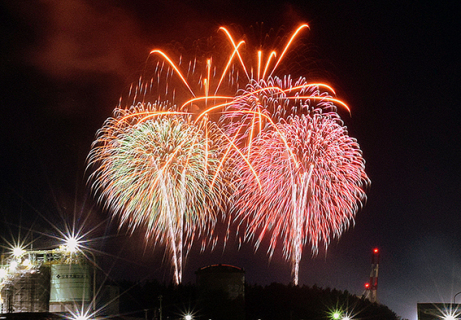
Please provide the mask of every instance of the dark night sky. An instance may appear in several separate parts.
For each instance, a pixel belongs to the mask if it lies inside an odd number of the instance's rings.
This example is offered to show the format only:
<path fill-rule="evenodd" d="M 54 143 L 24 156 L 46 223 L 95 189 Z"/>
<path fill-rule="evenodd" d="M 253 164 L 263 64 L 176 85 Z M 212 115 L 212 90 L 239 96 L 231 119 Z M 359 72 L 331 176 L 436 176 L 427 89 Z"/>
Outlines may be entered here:
<path fill-rule="evenodd" d="M 95 205 L 85 183 L 85 159 L 95 134 L 143 65 L 151 49 L 164 46 L 170 42 L 214 36 L 218 26 L 236 24 L 244 30 L 263 21 L 265 30 L 284 28 L 288 32 L 301 22 L 307 22 L 311 29 L 303 39 L 314 67 L 336 89 L 337 95 L 348 103 L 352 110 L 352 117 L 343 117 L 352 136 L 358 139 L 367 161 L 367 171 L 372 181 L 366 206 L 357 216 L 355 225 L 331 244 L 327 252 L 311 258 L 308 247 L 304 252 L 300 275 L 300 284 L 334 287 L 360 295 L 370 272 L 371 249 L 376 245 L 381 251 L 379 300 L 404 318 L 416 319 L 416 302 L 450 302 L 461 289 L 461 221 L 460 217 L 461 197 L 459 157 L 460 151 L 460 53 L 458 49 L 461 11 L 456 1 L 425 2 L 411 1 L 299 1 L 262 5 L 247 1 L 232 4 L 227 1 L 138 1 L 134 2 L 112 1 L 59 0 L 2 2 L 0 14 L 1 50 L 0 70 L 2 119 L 0 201 L 3 237 L 10 242 L 17 226 L 33 230 L 35 234 L 56 233 L 51 226 L 71 222 L 74 216 L 86 230 L 99 226 L 90 234 L 99 240 L 93 245 L 103 252 L 114 252 L 112 278 L 136 268 L 139 274 L 170 281 L 168 260 L 162 264 L 162 251 L 144 247 L 140 232 L 130 237 L 103 237 L 114 233 L 116 221 L 107 220 L 108 214 Z M 247 244 L 238 252 L 232 242 L 225 251 L 191 253 L 185 272 L 186 281 L 194 281 L 194 270 L 207 264 L 228 263 L 245 267 L 247 282 L 263 284 L 274 282 L 288 283 L 291 279 L 289 264 L 277 253 L 269 263 L 264 250 L 253 253 L 252 244 Z M 122 256 L 134 261 L 129 264 Z"/>

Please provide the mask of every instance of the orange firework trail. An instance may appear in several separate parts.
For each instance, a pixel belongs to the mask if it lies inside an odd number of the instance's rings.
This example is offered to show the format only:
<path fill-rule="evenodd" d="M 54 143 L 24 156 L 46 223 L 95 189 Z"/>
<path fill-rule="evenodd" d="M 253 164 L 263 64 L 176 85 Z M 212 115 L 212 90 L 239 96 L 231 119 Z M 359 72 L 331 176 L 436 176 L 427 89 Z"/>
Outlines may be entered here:
<path fill-rule="evenodd" d="M 327 247 L 331 237 L 338 237 L 349 226 L 365 198 L 364 187 L 369 183 L 359 145 L 349 136 L 336 110 L 337 106 L 351 112 L 344 102 L 333 97 L 335 91 L 326 84 L 309 82 L 303 77 L 294 80 L 288 75 L 277 76 L 278 70 L 292 50 L 297 38 L 308 26 L 304 23 L 292 33 L 278 54 L 277 50 L 260 50 L 250 55 L 246 41 L 236 41 L 229 30 L 223 27 L 218 29 L 225 42 L 217 56 L 194 48 L 197 58 L 187 61 L 179 54 L 172 57 L 163 50 L 152 50 L 148 61 L 153 70 L 145 70 L 149 77 L 140 78 L 139 83 L 130 90 L 128 108 L 119 107 L 99 131 L 87 162 L 96 169 L 91 176 L 93 188 L 108 209 L 133 231 L 141 227 L 147 227 L 147 238 L 166 245 L 171 258 L 177 284 L 182 279 L 183 260 L 196 237 L 211 238 L 213 248 L 218 237 L 213 232 L 219 213 L 224 214 L 227 200 L 232 202 L 231 218 L 238 223 L 243 240 L 254 240 L 257 249 L 266 235 L 270 236 L 269 254 L 273 253 L 278 241 L 283 241 L 284 256 L 292 262 L 294 283 L 297 284 L 302 248 L 309 242 L 314 253 L 321 242 Z M 202 249 L 209 244 L 202 241 Z"/>

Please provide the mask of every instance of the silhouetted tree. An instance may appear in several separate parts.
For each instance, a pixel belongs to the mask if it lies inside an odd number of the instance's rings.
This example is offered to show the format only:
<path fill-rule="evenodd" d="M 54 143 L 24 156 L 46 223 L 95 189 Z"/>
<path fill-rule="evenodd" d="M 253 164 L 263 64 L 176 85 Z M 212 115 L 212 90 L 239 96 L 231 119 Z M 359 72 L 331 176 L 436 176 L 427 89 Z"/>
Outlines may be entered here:
<path fill-rule="evenodd" d="M 398 316 L 386 306 L 355 296 L 346 291 L 341 291 L 336 289 L 304 286 L 296 286 L 273 283 L 266 286 L 246 284 L 245 289 L 245 295 L 244 299 L 245 307 L 245 320 L 327 320 L 332 319 L 332 313 L 338 310 L 356 320 L 399 320 Z M 198 295 L 196 286 L 192 284 L 179 285 L 169 284 L 162 284 L 156 281 L 136 282 L 120 282 L 121 289 L 120 305 L 121 313 L 143 318 L 147 309 L 149 313 L 149 319 L 159 319 L 158 314 L 159 303 L 158 296 L 162 295 L 162 306 L 163 320 L 183 319 L 186 312 L 193 312 L 195 320 L 227 320 L 242 319 L 242 315 L 234 313 L 234 304 L 240 305 L 242 301 L 229 300 L 226 294 L 222 292 L 214 292 L 206 299 Z"/>

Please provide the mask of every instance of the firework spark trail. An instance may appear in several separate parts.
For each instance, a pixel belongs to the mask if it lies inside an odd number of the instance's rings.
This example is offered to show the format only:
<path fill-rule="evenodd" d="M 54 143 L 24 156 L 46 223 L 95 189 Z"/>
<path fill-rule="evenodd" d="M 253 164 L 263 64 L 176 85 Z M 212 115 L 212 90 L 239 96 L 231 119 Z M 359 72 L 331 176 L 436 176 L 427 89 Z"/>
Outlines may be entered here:
<path fill-rule="evenodd" d="M 298 283 L 298 271 L 303 247 L 308 241 L 314 253 L 318 250 L 319 244 L 323 243 L 327 247 L 332 237 L 338 237 L 352 222 L 356 212 L 365 200 L 366 196 L 363 188 L 370 182 L 364 170 L 365 164 L 360 148 L 355 139 L 349 137 L 347 131 L 337 113 L 332 111 L 326 112 L 321 108 L 310 108 L 306 114 L 289 116 L 286 120 L 281 119 L 273 129 L 268 128 L 259 134 L 253 141 L 250 153 L 250 161 L 264 187 L 261 192 L 246 167 L 242 166 L 236 169 L 240 177 L 238 191 L 235 197 L 236 218 L 244 229 L 243 233 L 246 240 L 255 238 L 255 246 L 258 248 L 266 234 L 270 233 L 269 255 L 273 254 L 279 238 L 282 238 L 284 256 L 292 262 L 294 283 Z M 290 147 L 288 151 L 286 141 Z"/>
<path fill-rule="evenodd" d="M 114 117 L 107 120 L 98 135 L 88 158 L 88 164 L 96 168 L 90 179 L 93 183 L 93 188 L 99 199 L 114 215 L 119 216 L 121 225 L 127 225 L 132 232 L 141 227 L 146 227 L 146 238 L 166 245 L 170 253 L 176 284 L 182 281 L 183 258 L 189 251 L 195 238 L 202 236 L 202 249 L 210 243 L 212 248 L 216 245 L 217 237 L 213 233 L 219 211 L 224 211 L 223 207 L 229 185 L 225 185 L 225 159 L 221 155 L 230 143 L 222 143 L 223 134 L 209 118 L 205 109 L 220 101 L 225 105 L 227 100 L 232 100 L 232 96 L 209 96 L 210 90 L 218 90 L 226 72 L 225 70 L 217 86 L 211 88 L 212 59 L 207 59 L 205 66 L 196 60 L 189 63 L 187 71 L 183 71 L 184 64 L 174 62 L 163 50 L 152 50 L 149 57 L 155 68 L 148 77 L 140 77 L 137 85 L 131 87 L 127 99 L 129 108 L 122 108 L 122 98 L 119 106 L 114 112 Z M 235 92 L 235 83 L 226 92 Z M 241 43 L 234 50 L 233 55 L 238 54 L 237 50 Z M 180 104 L 179 112 L 174 103 Z"/>
<path fill-rule="evenodd" d="M 147 227 L 146 237 L 167 245 L 170 251 L 175 272 L 175 282 L 180 283 L 184 251 L 186 255 L 195 237 L 212 232 L 217 219 L 216 208 L 222 209 L 223 203 L 233 187 L 239 187 L 232 199 L 235 203 L 235 219 L 244 230 L 244 240 L 256 239 L 254 246 L 258 247 L 267 233 L 271 233 L 269 251 L 271 256 L 279 238 L 283 239 L 284 256 L 292 261 L 294 282 L 298 283 L 298 271 L 304 245 L 309 242 L 315 253 L 321 241 L 327 246 L 331 236 L 338 237 L 352 220 L 365 198 L 363 187 L 370 182 L 364 171 L 364 163 L 358 144 L 349 136 L 336 111 L 336 106 L 340 106 L 350 112 L 349 107 L 342 101 L 331 96 L 335 91 L 325 83 L 309 83 L 303 76 L 294 81 L 289 75 L 275 75 L 302 30 L 309 28 L 305 24 L 295 29 L 278 56 L 276 50 L 258 51 L 256 56 L 248 53 L 248 46 L 244 40 L 236 41 L 228 29 L 220 27 L 227 41 L 226 50 L 214 57 L 207 53 L 197 54 L 198 58 L 185 63 L 180 54 L 178 63 L 162 50 L 152 50 L 149 59 L 154 69 L 148 77 L 140 78 L 138 85 L 130 88 L 128 108 L 118 107 L 99 132 L 87 162 L 97 168 L 91 178 L 100 201 L 116 215 L 120 217 L 121 225 L 126 225 L 133 231 L 142 226 Z M 215 246 L 217 238 L 211 240 Z"/>
<path fill-rule="evenodd" d="M 349 107 L 342 101 L 331 96 L 334 91 L 330 86 L 320 83 L 309 83 L 303 76 L 294 81 L 290 76 L 278 77 L 272 75 L 297 34 L 303 28 L 298 28 L 284 49 L 268 77 L 264 79 L 272 54 L 268 58 L 262 79 L 259 78 L 261 59 L 258 64 L 258 79 L 250 79 L 244 89 L 240 89 L 232 102 L 226 105 L 220 123 L 227 135 L 232 136 L 238 145 L 243 146 L 250 165 L 238 160 L 239 156 L 235 151 L 234 176 L 237 180 L 237 193 L 233 196 L 235 220 L 243 229 L 243 240 L 249 241 L 254 239 L 257 249 L 267 234 L 271 232 L 268 253 L 272 256 L 279 238 L 283 239 L 283 249 L 285 257 L 291 261 L 294 284 L 298 284 L 300 263 L 303 245 L 310 242 L 313 253 L 317 252 L 319 243 L 323 242 L 327 248 L 331 237 L 339 237 L 353 219 L 355 214 L 366 197 L 363 188 L 370 183 L 364 171 L 364 163 L 358 143 L 353 146 L 358 153 L 337 151 L 340 156 L 334 157 L 334 145 L 339 150 L 350 144 L 345 142 L 345 137 L 349 138 L 336 111 L 336 106 L 340 106 L 350 112 Z M 347 176 L 345 168 L 338 171 L 338 163 L 354 163 L 349 167 L 349 171 L 361 171 L 357 178 L 331 188 L 331 181 L 341 175 Z M 328 155 L 320 152 L 321 148 L 331 151 L 332 160 L 327 161 Z M 338 192 L 340 188 L 349 189 L 348 193 Z M 323 136 L 327 140 L 314 139 L 317 135 Z M 339 133 L 337 127 L 344 128 Z M 258 177 L 256 186 L 254 175 Z"/>
<path fill-rule="evenodd" d="M 146 238 L 151 238 L 167 246 L 170 252 L 175 272 L 175 282 L 180 284 L 184 257 L 188 252 L 196 234 L 211 233 L 217 220 L 217 213 L 222 203 L 221 197 L 225 195 L 224 181 L 220 175 L 216 175 L 216 169 L 219 165 L 221 146 L 218 140 L 211 143 L 209 137 L 214 137 L 219 133 L 212 122 L 193 123 L 188 116 L 172 112 L 164 112 L 157 110 L 155 105 L 140 105 L 128 109 L 115 109 L 114 118 L 109 118 L 99 132 L 88 159 L 89 165 L 95 165 L 96 169 L 90 178 L 100 201 L 105 200 L 105 206 L 120 217 L 121 225 L 127 225 L 132 231 L 141 226 L 147 227 Z"/>
<path fill-rule="evenodd" d="M 225 129 L 227 134 L 231 136 L 236 135 L 236 132 L 242 132 L 237 136 L 237 141 L 247 145 L 252 143 L 253 138 L 266 127 L 273 127 L 273 124 L 293 114 L 301 114 L 306 111 L 306 105 L 302 101 L 318 100 L 318 105 L 327 107 L 335 103 L 343 107 L 350 112 L 349 107 L 342 101 L 331 97 L 328 93 L 320 90 L 323 88 L 333 91 L 328 85 L 320 83 L 308 83 L 304 77 L 297 79 L 294 84 L 291 77 L 287 76 L 282 79 L 276 77 L 265 80 L 251 80 L 245 89 L 240 90 L 234 100 L 217 106 L 225 109 L 220 120 L 221 124 Z M 268 123 L 267 119 L 272 119 Z"/>

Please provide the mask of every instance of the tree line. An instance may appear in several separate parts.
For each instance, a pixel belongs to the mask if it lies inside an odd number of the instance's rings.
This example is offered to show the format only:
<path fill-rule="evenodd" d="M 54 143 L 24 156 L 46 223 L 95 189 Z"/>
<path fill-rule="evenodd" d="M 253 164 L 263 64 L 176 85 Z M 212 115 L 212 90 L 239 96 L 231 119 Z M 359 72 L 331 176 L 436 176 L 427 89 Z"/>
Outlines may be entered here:
<path fill-rule="evenodd" d="M 382 320 L 400 320 L 397 315 L 385 305 L 374 303 L 345 291 L 315 286 L 298 286 L 275 283 L 265 286 L 254 284 L 246 284 L 244 296 L 230 300 L 225 292 L 214 291 L 205 295 L 201 294 L 195 284 L 182 284 L 178 285 L 161 283 L 155 280 L 140 282 L 123 281 L 117 284 L 120 288 L 120 314 L 144 319 L 167 320 L 185 319 L 186 315 L 191 315 L 193 320 L 311 320 L 343 319 Z"/>

